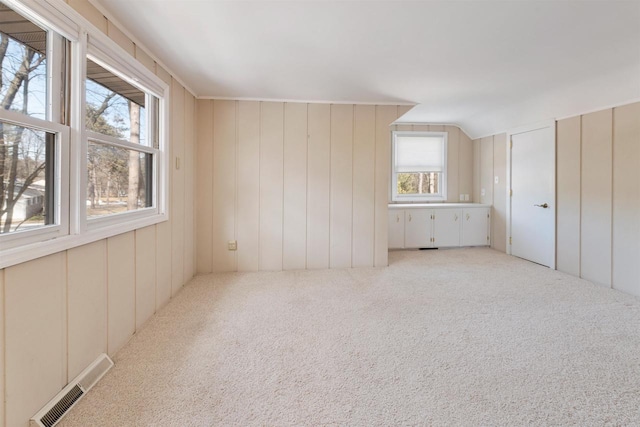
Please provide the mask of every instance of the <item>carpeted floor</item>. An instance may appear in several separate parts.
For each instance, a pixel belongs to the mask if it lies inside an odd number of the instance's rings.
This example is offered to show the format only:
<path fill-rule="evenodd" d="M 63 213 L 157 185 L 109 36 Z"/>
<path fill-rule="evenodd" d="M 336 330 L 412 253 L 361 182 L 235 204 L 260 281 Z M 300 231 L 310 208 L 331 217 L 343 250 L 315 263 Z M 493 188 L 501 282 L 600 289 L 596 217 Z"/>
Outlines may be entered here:
<path fill-rule="evenodd" d="M 556 425 L 640 425 L 640 299 L 484 248 L 455 250 L 391 252 L 390 268 L 206 275 L 195 278 L 114 357 L 116 367 L 63 419 L 62 426 L 269 426 L 315 425 L 384 426 L 396 425 L 533 426 Z"/>

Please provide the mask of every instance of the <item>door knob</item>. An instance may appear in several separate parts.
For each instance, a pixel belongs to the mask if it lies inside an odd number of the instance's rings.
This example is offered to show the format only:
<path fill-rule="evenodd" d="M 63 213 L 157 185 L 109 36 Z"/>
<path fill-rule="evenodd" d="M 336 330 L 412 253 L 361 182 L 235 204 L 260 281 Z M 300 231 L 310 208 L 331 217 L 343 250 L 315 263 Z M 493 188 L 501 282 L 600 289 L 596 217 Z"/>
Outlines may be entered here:
<path fill-rule="evenodd" d="M 545 209 L 549 207 L 550 206 L 546 203 L 545 203 L 541 205 L 536 204 L 533 206 L 538 207 L 540 207 L 545 208 Z"/>

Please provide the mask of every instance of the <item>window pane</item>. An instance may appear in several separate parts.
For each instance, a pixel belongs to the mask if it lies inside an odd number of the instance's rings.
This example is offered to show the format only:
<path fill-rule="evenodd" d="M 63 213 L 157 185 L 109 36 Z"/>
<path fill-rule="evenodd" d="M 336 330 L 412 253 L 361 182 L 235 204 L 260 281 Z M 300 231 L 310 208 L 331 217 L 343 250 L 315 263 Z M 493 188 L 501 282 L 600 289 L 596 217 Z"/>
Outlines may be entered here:
<path fill-rule="evenodd" d="M 89 218 L 139 209 L 152 206 L 151 193 L 152 161 L 152 155 L 111 145 L 92 142 L 90 141 L 88 147 L 88 177 L 86 207 Z"/>
<path fill-rule="evenodd" d="M 443 152 L 444 139 L 440 136 L 410 136 L 396 136 L 396 148 L 395 159 L 396 163 L 395 167 L 397 172 L 442 172 L 444 159 Z"/>
<path fill-rule="evenodd" d="M 4 5 L 0 3 L 0 73 L 1 77 L 0 92 L 0 109 L 11 110 L 42 119 L 47 119 L 47 67 L 46 63 L 47 39 L 47 32 Z"/>
<path fill-rule="evenodd" d="M 146 94 L 91 60 L 87 60 L 86 103 L 86 128 L 91 131 L 137 143 L 147 145 L 148 141 L 146 133 Z"/>
<path fill-rule="evenodd" d="M 54 198 L 53 189 L 54 181 L 55 135 L 46 132 L 0 122 L 0 195 L 0 233 L 7 233 L 35 228 L 54 223 Z"/>
<path fill-rule="evenodd" d="M 423 194 L 427 195 L 440 193 L 440 188 L 439 186 L 441 174 L 435 173 L 421 173 L 418 172 L 414 173 L 397 173 L 397 193 L 400 195 L 412 195 Z"/>

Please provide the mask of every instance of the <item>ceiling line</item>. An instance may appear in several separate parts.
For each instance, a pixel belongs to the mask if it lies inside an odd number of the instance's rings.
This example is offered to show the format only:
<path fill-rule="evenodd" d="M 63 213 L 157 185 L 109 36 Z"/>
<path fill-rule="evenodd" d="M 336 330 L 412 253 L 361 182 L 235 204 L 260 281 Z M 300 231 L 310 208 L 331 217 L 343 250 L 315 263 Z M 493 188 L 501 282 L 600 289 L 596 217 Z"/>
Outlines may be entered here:
<path fill-rule="evenodd" d="M 156 55 L 127 30 L 113 15 L 106 10 L 98 0 L 88 0 L 88 2 L 94 6 L 106 18 L 124 34 L 138 47 L 142 48 L 145 52 L 148 55 L 159 65 L 163 67 L 171 76 L 195 97 L 198 98 L 198 94 L 188 85 L 185 82 L 181 77 L 170 68 L 165 65 L 162 61 L 158 59 Z M 86 22 L 90 22 L 88 18 Z"/>

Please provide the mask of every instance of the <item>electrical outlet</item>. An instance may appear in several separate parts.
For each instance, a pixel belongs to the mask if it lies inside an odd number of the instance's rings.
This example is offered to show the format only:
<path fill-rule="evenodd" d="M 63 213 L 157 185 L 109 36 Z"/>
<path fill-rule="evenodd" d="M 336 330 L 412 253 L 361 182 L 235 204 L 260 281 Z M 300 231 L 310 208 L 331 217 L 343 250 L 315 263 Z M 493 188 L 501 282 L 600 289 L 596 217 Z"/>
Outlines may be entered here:
<path fill-rule="evenodd" d="M 231 251 L 236 251 L 237 249 L 237 241 L 229 241 L 228 244 L 228 250 Z"/>
<path fill-rule="evenodd" d="M 485 196 L 486 195 L 486 191 L 483 187 L 481 190 L 481 196 Z"/>
<path fill-rule="evenodd" d="M 464 196 L 464 200 L 467 201 L 471 200 L 470 199 L 469 194 L 465 194 Z"/>
<path fill-rule="evenodd" d="M 459 196 L 459 200 L 462 201 L 466 200 L 465 199 L 465 195 L 464 194 L 460 194 Z"/>

